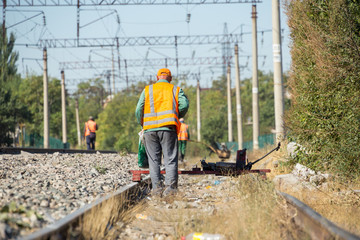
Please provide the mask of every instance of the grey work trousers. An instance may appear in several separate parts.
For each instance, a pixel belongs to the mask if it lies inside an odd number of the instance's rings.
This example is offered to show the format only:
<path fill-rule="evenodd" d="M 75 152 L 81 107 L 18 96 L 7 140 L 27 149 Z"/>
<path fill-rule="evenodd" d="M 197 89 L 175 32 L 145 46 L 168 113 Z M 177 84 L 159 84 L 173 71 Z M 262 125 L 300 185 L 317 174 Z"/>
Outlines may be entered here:
<path fill-rule="evenodd" d="M 152 182 L 152 186 L 153 190 L 155 190 L 162 187 L 160 169 L 162 154 L 163 154 L 165 169 L 166 173 L 165 178 L 165 188 L 171 187 L 170 188 L 176 189 L 178 184 L 178 139 L 176 131 L 161 131 L 152 131 L 144 133 L 144 143 L 146 151 L 148 157 L 150 176 Z"/>

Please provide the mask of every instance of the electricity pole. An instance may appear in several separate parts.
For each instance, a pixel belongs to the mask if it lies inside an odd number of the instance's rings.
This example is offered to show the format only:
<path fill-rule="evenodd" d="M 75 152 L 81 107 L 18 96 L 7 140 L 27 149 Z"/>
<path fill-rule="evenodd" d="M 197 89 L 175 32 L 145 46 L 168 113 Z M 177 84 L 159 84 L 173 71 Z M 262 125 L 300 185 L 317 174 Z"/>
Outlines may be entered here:
<path fill-rule="evenodd" d="M 230 72 L 231 74 L 230 67 L 230 63 L 227 68 L 227 94 L 228 112 L 228 142 L 232 142 L 233 138 L 232 131 L 232 116 L 231 99 L 231 85 Z"/>
<path fill-rule="evenodd" d="M 241 104 L 240 85 L 240 70 L 239 65 L 238 50 L 238 46 L 236 43 L 235 48 L 235 75 L 236 99 L 236 107 L 237 121 L 237 125 L 238 145 L 238 150 L 241 150 L 243 147 L 243 138 L 242 119 L 242 111 Z"/>
<path fill-rule="evenodd" d="M 197 80 L 197 91 L 196 89 L 197 97 L 197 103 L 196 101 L 197 105 L 197 139 L 200 143 L 201 139 L 201 133 L 200 129 L 201 130 L 200 109 L 201 109 L 200 106 L 200 83 L 198 78 Z"/>
<path fill-rule="evenodd" d="M 65 79 L 64 72 L 62 69 L 61 74 L 61 94 L 62 112 L 62 137 L 64 148 L 64 149 L 66 148 L 67 140 L 67 130 L 66 113 L 66 100 L 65 83 Z"/>
<path fill-rule="evenodd" d="M 80 129 L 79 116 L 78 99 L 76 98 L 75 108 L 76 120 L 77 132 L 78 142 L 78 146 L 81 147 L 81 136 Z"/>
<path fill-rule="evenodd" d="M 282 61 L 281 44 L 280 19 L 279 0 L 272 0 L 272 14 L 273 36 L 273 52 L 274 74 L 274 91 L 275 123 L 276 139 L 279 140 L 283 139 L 285 136 L 285 132 L 283 124 L 284 106 L 283 80 L 282 73 Z"/>
<path fill-rule="evenodd" d="M 111 50 L 112 56 L 112 74 L 113 88 L 113 95 L 115 95 L 115 75 L 114 62 L 114 58 L 113 49 Z M 113 98 L 112 96 L 111 98 Z"/>
<path fill-rule="evenodd" d="M 259 149 L 259 144 L 258 140 L 259 136 L 259 98 L 258 94 L 259 90 L 258 89 L 258 65 L 257 38 L 257 18 L 256 5 L 252 5 L 252 43 L 253 67 L 252 88 L 252 103 L 253 137 L 253 149 L 255 150 Z"/>
<path fill-rule="evenodd" d="M 43 51 L 44 70 L 43 71 L 43 104 L 44 124 L 44 128 L 43 147 L 45 148 L 49 148 L 49 114 L 48 95 L 48 82 L 47 63 L 47 50 L 45 47 L 43 50 Z"/>

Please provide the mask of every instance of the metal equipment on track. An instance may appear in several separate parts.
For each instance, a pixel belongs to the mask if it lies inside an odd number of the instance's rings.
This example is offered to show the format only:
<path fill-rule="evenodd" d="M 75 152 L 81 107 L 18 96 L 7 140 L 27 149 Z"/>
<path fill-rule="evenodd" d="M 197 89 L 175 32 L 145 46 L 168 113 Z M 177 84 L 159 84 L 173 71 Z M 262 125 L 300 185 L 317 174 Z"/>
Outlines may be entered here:
<path fill-rule="evenodd" d="M 202 169 L 196 166 L 191 169 L 193 170 L 179 170 L 177 174 L 199 175 L 208 174 L 212 174 L 220 176 L 235 176 L 243 174 L 252 173 L 257 173 L 266 177 L 266 173 L 270 172 L 270 169 L 257 169 L 251 170 L 252 166 L 256 163 L 264 158 L 274 151 L 278 151 L 280 148 L 280 141 L 276 148 L 275 148 L 259 159 L 253 162 L 247 162 L 246 151 L 247 149 L 238 150 L 236 157 L 236 163 L 228 162 L 224 162 L 208 163 L 204 160 L 200 160 Z M 132 181 L 138 182 L 142 180 L 141 174 L 149 174 L 149 170 L 129 170 L 132 174 Z M 161 174 L 166 174 L 166 171 L 160 171 Z"/>

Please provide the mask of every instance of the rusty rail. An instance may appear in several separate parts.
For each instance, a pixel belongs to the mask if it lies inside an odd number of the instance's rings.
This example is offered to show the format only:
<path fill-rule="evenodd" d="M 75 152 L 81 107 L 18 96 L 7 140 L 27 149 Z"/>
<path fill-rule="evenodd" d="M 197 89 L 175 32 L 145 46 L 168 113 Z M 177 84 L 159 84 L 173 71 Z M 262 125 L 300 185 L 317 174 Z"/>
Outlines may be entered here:
<path fill-rule="evenodd" d="M 286 201 L 289 208 L 289 214 L 294 220 L 295 224 L 299 226 L 305 232 L 310 235 L 311 239 L 318 240 L 334 239 L 353 240 L 360 240 L 360 237 L 353 234 L 339 227 L 327 219 L 322 216 L 307 205 L 296 198 L 286 193 L 280 192 L 279 193 Z"/>

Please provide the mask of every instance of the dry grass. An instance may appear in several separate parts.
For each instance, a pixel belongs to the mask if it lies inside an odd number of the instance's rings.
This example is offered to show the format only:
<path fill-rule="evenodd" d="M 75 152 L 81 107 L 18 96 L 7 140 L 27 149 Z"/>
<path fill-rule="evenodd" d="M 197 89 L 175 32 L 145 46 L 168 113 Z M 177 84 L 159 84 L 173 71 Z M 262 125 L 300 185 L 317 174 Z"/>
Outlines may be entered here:
<path fill-rule="evenodd" d="M 114 196 L 103 202 L 84 215 L 80 220 L 79 226 L 78 226 L 76 231 L 80 233 L 77 239 L 114 239 L 114 237 L 122 226 L 132 221 L 133 221 L 134 212 L 138 212 L 144 210 L 143 205 L 140 204 L 134 205 L 134 203 L 129 195 L 135 193 L 127 191 L 126 193 Z M 113 227 L 116 225 L 116 228 Z"/>
<path fill-rule="evenodd" d="M 193 232 L 203 232 L 223 235 L 228 239 L 283 239 L 287 236 L 295 236 L 297 231 L 290 223 L 285 214 L 283 200 L 277 195 L 271 182 L 258 179 L 255 175 L 248 174 L 235 178 L 227 183 L 221 183 L 226 185 L 221 198 L 214 197 L 210 205 L 214 205 L 216 210 L 210 212 L 202 211 L 208 207 L 198 208 L 181 209 L 173 211 L 172 214 L 156 213 L 166 222 L 172 222 L 176 223 L 173 239 L 179 239 L 181 237 Z M 156 211 L 149 214 L 155 215 Z"/>
<path fill-rule="evenodd" d="M 294 193 L 293 195 L 310 206 L 312 208 L 320 214 L 336 224 L 341 227 L 359 236 L 360 236 L 360 226 L 358 222 L 360 218 L 360 192 L 356 191 L 356 189 L 360 189 L 359 182 L 352 183 L 351 185 L 346 185 L 340 182 L 335 178 L 334 178 L 326 183 L 326 188 L 318 188 L 314 191 L 307 191 L 305 190 L 298 193 Z"/>

